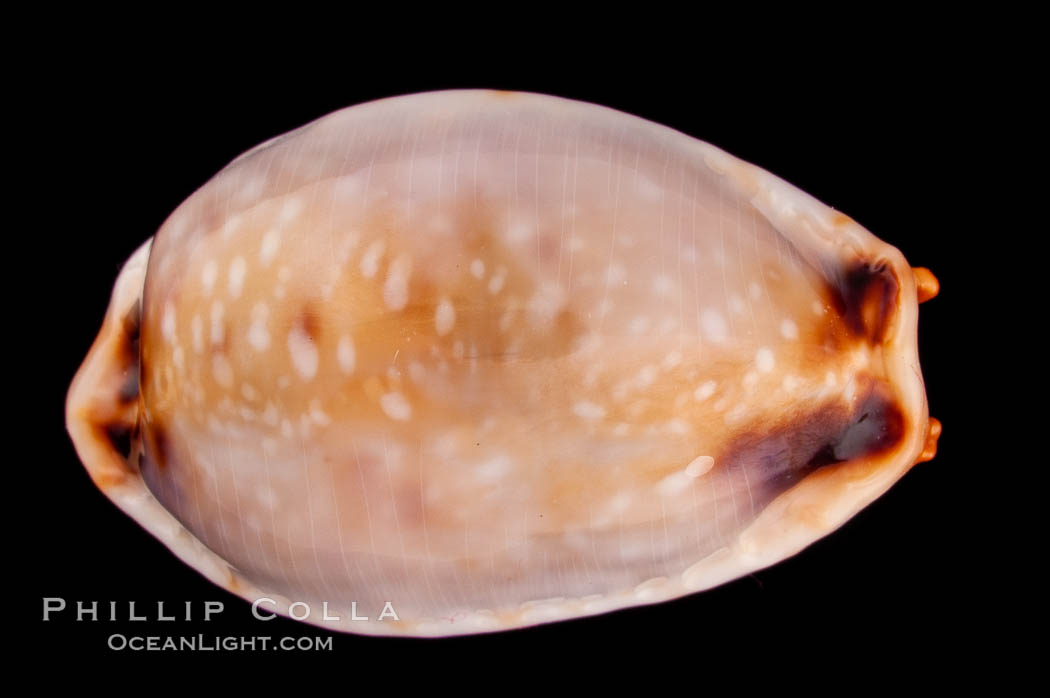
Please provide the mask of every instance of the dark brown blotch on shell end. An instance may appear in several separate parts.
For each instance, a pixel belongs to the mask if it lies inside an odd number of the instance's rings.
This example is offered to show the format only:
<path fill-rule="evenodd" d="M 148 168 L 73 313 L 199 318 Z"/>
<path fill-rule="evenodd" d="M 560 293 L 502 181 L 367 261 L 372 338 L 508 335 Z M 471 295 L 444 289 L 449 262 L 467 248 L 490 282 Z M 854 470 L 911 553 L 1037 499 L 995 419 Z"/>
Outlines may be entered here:
<path fill-rule="evenodd" d="M 132 428 L 125 424 L 117 422 L 112 422 L 100 426 L 101 431 L 114 450 L 125 460 L 129 460 L 132 450 Z"/>
<path fill-rule="evenodd" d="M 162 422 L 154 421 L 144 431 L 145 436 L 144 443 L 146 455 L 142 462 L 144 464 L 155 464 L 159 470 L 163 470 L 169 462 L 171 457 L 172 441 L 166 427 Z"/>
<path fill-rule="evenodd" d="M 120 341 L 116 343 L 117 359 L 117 365 L 125 375 L 117 396 L 119 406 L 125 406 L 137 401 L 139 393 L 139 373 L 141 318 L 140 304 L 137 300 L 132 308 L 126 313 L 122 320 Z"/>
<path fill-rule="evenodd" d="M 122 352 L 122 356 L 126 362 L 137 362 L 138 356 L 139 341 L 141 329 L 141 309 L 140 302 L 137 300 L 124 316 L 122 320 L 122 329 L 124 341 L 119 344 L 118 349 Z"/>
<path fill-rule="evenodd" d="M 773 424 L 766 423 L 746 430 L 732 442 L 719 462 L 732 475 L 734 471 L 745 473 L 752 486 L 755 482 L 755 473 L 763 485 L 765 501 L 769 501 L 818 470 L 889 453 L 905 439 L 906 427 L 903 410 L 886 385 L 869 381 L 868 394 L 851 410 L 839 401 L 823 405 Z"/>
<path fill-rule="evenodd" d="M 900 284 L 889 263 L 862 261 L 847 267 L 839 277 L 828 284 L 828 295 L 832 306 L 842 319 L 844 325 L 851 335 L 874 345 L 883 342 L 899 303 Z"/>
<path fill-rule="evenodd" d="M 115 405 L 96 404 L 90 419 L 93 427 L 100 440 L 107 442 L 124 461 L 129 471 L 133 468 L 128 463 L 134 448 L 134 444 L 138 436 L 137 410 L 133 407 L 139 396 L 139 381 L 141 308 L 138 300 L 120 319 L 119 336 L 113 346 L 114 355 L 112 383 L 117 387 Z"/>
<path fill-rule="evenodd" d="M 139 379 L 137 366 L 129 368 L 126 372 L 118 394 L 118 401 L 120 405 L 128 405 L 137 401 L 139 394 Z"/>

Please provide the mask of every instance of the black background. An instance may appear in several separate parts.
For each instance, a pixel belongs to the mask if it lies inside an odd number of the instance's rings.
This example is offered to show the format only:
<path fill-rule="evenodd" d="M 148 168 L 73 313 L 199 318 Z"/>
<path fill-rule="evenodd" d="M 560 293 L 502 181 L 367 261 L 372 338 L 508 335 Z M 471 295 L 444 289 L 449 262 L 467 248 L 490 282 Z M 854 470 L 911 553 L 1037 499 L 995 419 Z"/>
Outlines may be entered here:
<path fill-rule="evenodd" d="M 46 135 L 47 148 L 38 154 L 34 226 L 27 236 L 47 253 L 49 281 L 40 282 L 31 257 L 16 271 L 34 278 L 30 354 L 47 369 L 25 376 L 34 419 L 24 440 L 33 504 L 14 536 L 28 548 L 22 573 L 30 588 L 16 601 L 33 650 L 55 657 L 136 661 L 145 654 L 106 649 L 110 634 L 327 636 L 323 629 L 282 619 L 261 623 L 251 617 L 248 604 L 205 581 L 115 507 L 92 485 L 63 428 L 64 393 L 101 323 L 114 279 L 127 256 L 156 230 L 173 208 L 230 160 L 255 144 L 344 106 L 391 95 L 454 87 L 490 87 L 541 92 L 604 104 L 675 128 L 771 171 L 853 218 L 940 278 L 942 295 L 921 307 L 919 343 L 931 412 L 946 426 L 936 460 L 916 467 L 887 493 L 838 531 L 791 559 L 710 591 L 660 605 L 500 634 L 440 640 L 387 639 L 334 634 L 333 654 L 358 669 L 392 657 L 424 672 L 475 671 L 491 659 L 532 657 L 521 668 L 543 657 L 575 657 L 592 670 L 617 654 L 648 652 L 666 659 L 681 654 L 707 670 L 762 666 L 777 659 L 799 667 L 835 663 L 875 666 L 899 661 L 928 663 L 932 649 L 958 657 L 992 641 L 982 625 L 998 604 L 977 573 L 986 567 L 978 475 L 985 464 L 972 439 L 969 362 L 959 351 L 967 332 L 972 249 L 981 232 L 967 213 L 973 183 L 966 173 L 960 145 L 981 124 L 975 108 L 981 103 L 967 54 L 933 50 L 890 61 L 872 46 L 801 59 L 776 50 L 745 66 L 725 52 L 699 50 L 639 63 L 613 47 L 573 56 L 490 61 L 496 48 L 454 64 L 434 65 L 432 53 L 421 53 L 406 64 L 370 52 L 351 52 L 340 60 L 294 63 L 232 55 L 166 64 L 167 44 L 134 56 L 86 49 L 66 56 L 62 70 L 39 79 L 28 111 L 31 130 Z M 198 619 L 205 599 L 225 601 L 225 611 L 213 622 L 76 622 L 69 611 L 42 622 L 42 598 L 48 597 L 117 603 L 125 620 L 129 600 L 153 618 L 158 600 L 179 611 L 191 600 Z M 163 661 L 200 662 L 218 655 L 169 652 Z"/>

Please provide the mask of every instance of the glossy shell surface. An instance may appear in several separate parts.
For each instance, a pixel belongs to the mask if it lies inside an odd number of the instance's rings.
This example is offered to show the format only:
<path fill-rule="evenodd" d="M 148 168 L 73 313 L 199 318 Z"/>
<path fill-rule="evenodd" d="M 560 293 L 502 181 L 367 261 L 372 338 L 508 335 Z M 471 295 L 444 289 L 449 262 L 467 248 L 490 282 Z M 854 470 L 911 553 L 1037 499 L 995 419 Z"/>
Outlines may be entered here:
<path fill-rule="evenodd" d="M 939 424 L 929 419 L 916 350 L 917 303 L 936 292 L 936 281 L 855 222 L 759 168 L 678 132 L 604 107 L 533 94 L 456 90 L 394 98 L 343 109 L 240 156 L 184 202 L 124 267 L 102 330 L 70 390 L 66 422 L 79 453 L 99 488 L 176 553 L 217 584 L 284 614 L 297 601 L 312 608 L 310 622 L 350 632 L 433 636 L 502 630 L 660 601 L 711 587 L 783 559 L 833 530 L 933 452 Z M 323 602 L 340 615 L 338 622 L 320 618 Z"/>

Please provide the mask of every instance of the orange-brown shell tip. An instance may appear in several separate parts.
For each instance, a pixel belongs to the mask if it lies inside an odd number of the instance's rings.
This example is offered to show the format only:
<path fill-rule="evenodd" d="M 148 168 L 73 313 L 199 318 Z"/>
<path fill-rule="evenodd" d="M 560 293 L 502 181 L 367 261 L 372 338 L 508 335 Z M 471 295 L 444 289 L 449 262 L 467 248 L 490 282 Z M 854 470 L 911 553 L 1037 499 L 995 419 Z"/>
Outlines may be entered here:
<path fill-rule="evenodd" d="M 935 457 L 937 450 L 937 443 L 942 431 L 942 425 L 940 421 L 931 417 L 929 421 L 925 445 L 922 451 L 916 459 L 916 463 L 927 462 Z"/>
<path fill-rule="evenodd" d="M 842 226 L 849 225 L 854 223 L 853 219 L 847 215 L 838 211 L 833 212 L 832 220 L 833 224 L 837 226 Z"/>
<path fill-rule="evenodd" d="M 939 281 L 931 271 L 924 267 L 913 267 L 913 273 L 917 290 L 918 302 L 922 303 L 931 299 L 938 295 L 940 287 Z"/>

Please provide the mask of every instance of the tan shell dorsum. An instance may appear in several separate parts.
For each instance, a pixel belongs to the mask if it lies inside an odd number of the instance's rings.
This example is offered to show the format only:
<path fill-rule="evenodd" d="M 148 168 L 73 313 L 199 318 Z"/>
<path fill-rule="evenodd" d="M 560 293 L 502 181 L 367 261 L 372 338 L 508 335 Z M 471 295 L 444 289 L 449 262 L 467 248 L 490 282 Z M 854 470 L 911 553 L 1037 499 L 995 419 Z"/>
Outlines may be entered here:
<path fill-rule="evenodd" d="M 127 263 L 118 277 L 103 327 L 68 392 L 67 428 L 93 480 L 115 503 L 208 579 L 269 611 L 300 617 L 327 628 L 367 634 L 440 636 L 505 630 L 667 600 L 717 585 L 782 560 L 837 528 L 894 484 L 913 464 L 933 457 L 941 425 L 929 417 L 917 353 L 918 303 L 937 294 L 937 280 L 855 222 L 760 168 L 671 129 L 604 107 L 540 95 L 469 90 L 428 93 L 372 102 L 336 112 L 242 154 L 184 202 Z M 339 620 L 322 618 L 325 602 Z M 352 605 L 370 620 L 351 619 Z"/>

